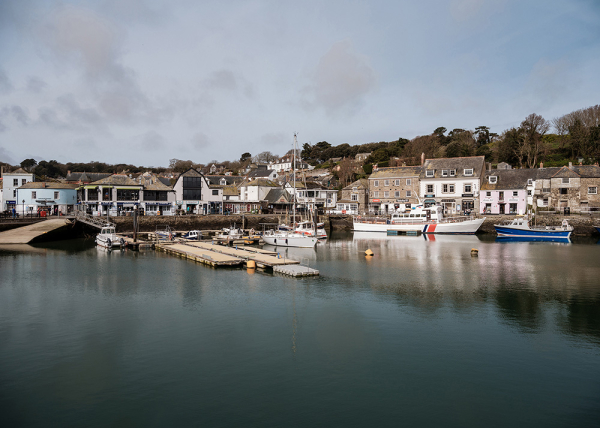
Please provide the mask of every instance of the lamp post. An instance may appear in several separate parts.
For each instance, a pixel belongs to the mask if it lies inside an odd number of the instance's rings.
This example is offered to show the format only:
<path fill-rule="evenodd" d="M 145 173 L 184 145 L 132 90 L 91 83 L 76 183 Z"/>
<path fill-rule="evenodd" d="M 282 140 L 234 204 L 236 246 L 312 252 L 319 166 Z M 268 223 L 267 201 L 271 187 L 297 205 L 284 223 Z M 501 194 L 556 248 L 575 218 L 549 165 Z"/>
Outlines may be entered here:
<path fill-rule="evenodd" d="M 24 204 L 25 206 L 25 201 L 23 198 L 22 202 L 23 206 L 23 211 L 22 209 L 23 214 L 23 218 L 25 218 L 25 211 Z"/>

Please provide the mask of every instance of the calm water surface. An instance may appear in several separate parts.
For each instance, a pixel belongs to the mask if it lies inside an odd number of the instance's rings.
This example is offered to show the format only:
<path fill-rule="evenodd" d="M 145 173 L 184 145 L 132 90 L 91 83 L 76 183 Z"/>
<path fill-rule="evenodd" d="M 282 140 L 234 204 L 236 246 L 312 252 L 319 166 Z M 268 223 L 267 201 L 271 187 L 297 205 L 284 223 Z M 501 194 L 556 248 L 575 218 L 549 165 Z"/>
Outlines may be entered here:
<path fill-rule="evenodd" d="M 600 420 L 600 246 L 594 241 L 576 243 L 500 243 L 475 237 L 443 236 L 428 241 L 422 237 L 390 237 L 365 233 L 336 236 L 314 250 L 289 249 L 281 255 L 303 260 L 321 271 L 320 279 L 293 279 L 258 271 L 252 274 L 242 269 L 214 269 L 152 251 L 106 253 L 81 240 L 30 248 L 0 248 L 0 427 L 204 426 L 209 427 L 403 426 L 435 427 L 597 427 Z M 363 253 L 369 247 L 376 255 L 367 259 Z M 470 257 L 472 247 L 479 248 L 479 257 Z"/>

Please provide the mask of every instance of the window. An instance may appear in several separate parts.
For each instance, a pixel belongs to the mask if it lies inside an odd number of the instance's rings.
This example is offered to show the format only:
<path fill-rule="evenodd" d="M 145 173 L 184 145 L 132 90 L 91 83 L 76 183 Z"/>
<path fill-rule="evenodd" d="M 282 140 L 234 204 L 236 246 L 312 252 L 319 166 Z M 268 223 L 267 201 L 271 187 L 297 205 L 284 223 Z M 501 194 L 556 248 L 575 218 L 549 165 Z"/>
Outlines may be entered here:
<path fill-rule="evenodd" d="M 32 191 L 31 193 L 31 197 L 32 199 L 36 199 L 37 197 L 36 191 Z"/>
<path fill-rule="evenodd" d="M 542 206 L 548 206 L 548 198 L 544 198 L 542 202 Z"/>
<path fill-rule="evenodd" d="M 218 189 L 214 189 L 213 191 L 212 189 L 212 195 L 214 196 L 218 196 Z"/>
<path fill-rule="evenodd" d="M 13 179 L 13 186 L 18 186 L 18 179 Z"/>
<path fill-rule="evenodd" d="M 354 201 L 358 201 L 358 194 L 352 194 L 351 196 L 351 200 Z"/>
<path fill-rule="evenodd" d="M 442 170 L 442 177 L 447 177 L 448 175 L 448 170 Z"/>
<path fill-rule="evenodd" d="M 27 181 L 25 180 L 27 179 L 22 179 L 21 181 L 21 185 L 25 185 Z"/>
<path fill-rule="evenodd" d="M 472 176 L 473 174 L 473 169 L 464 169 L 464 175 L 467 176 Z"/>
<path fill-rule="evenodd" d="M 15 190 L 13 190 L 13 198 L 16 198 L 17 196 L 17 191 Z"/>
<path fill-rule="evenodd" d="M 434 185 L 429 185 L 428 183 L 427 188 L 427 193 L 432 194 L 434 193 Z"/>
<path fill-rule="evenodd" d="M 533 180 L 532 179 L 528 179 L 528 183 L 527 183 L 530 187 L 533 183 Z"/>
<path fill-rule="evenodd" d="M 499 200 L 504 200 L 504 191 L 500 191 L 499 194 Z"/>
<path fill-rule="evenodd" d="M 395 198 L 399 198 L 400 196 L 400 191 L 395 191 L 395 195 L 394 193 Z"/>
<path fill-rule="evenodd" d="M 542 193 L 550 193 L 551 189 L 549 188 L 542 188 Z"/>
<path fill-rule="evenodd" d="M 491 191 L 487 191 L 486 193 L 486 197 L 491 197 Z"/>
<path fill-rule="evenodd" d="M 465 184 L 464 187 L 464 193 L 472 193 L 472 185 L 470 184 Z"/>
<path fill-rule="evenodd" d="M 497 181 L 497 177 L 495 176 L 490 176 L 489 179 L 489 183 L 491 184 L 495 184 Z"/>
<path fill-rule="evenodd" d="M 384 198 L 389 198 L 389 191 L 384 191 Z"/>
<path fill-rule="evenodd" d="M 56 191 L 54 193 L 54 199 L 59 199 L 59 193 L 60 192 Z"/>
<path fill-rule="evenodd" d="M 568 184 L 570 183 L 570 179 L 568 178 L 562 178 L 562 183 L 564 184 Z"/>
<path fill-rule="evenodd" d="M 411 185 L 412 181 L 411 179 L 406 179 L 406 185 L 409 186 Z"/>
<path fill-rule="evenodd" d="M 396 185 L 394 186 L 399 186 L 400 184 L 400 180 L 398 179 L 396 179 L 394 183 Z"/>
<path fill-rule="evenodd" d="M 413 195 L 412 194 L 411 190 L 407 190 L 406 193 L 406 197 L 409 198 Z"/>
<path fill-rule="evenodd" d="M 568 189 L 566 188 L 560 188 L 560 192 L 559 193 L 563 195 L 569 194 L 568 193 Z"/>
<path fill-rule="evenodd" d="M 532 196 L 532 191 L 530 190 L 527 191 L 528 196 Z"/>
<path fill-rule="evenodd" d="M 139 201 L 139 189 L 117 189 L 117 201 Z M 98 200 L 97 188 L 93 190 L 95 190 L 95 197 L 93 200 Z M 88 190 L 88 200 L 91 200 L 89 195 L 90 190 Z M 185 189 L 184 192 L 185 195 Z"/>
<path fill-rule="evenodd" d="M 376 187 L 379 187 L 379 180 L 374 180 L 373 184 L 375 188 Z"/>
<path fill-rule="evenodd" d="M 386 187 L 390 185 L 390 180 L 384 180 L 384 186 L 386 186 Z"/>
<path fill-rule="evenodd" d="M 450 193 L 454 193 L 455 191 L 455 186 L 454 184 L 450 184 L 449 187 L 449 191 Z"/>
<path fill-rule="evenodd" d="M 447 184 L 443 184 L 442 187 L 442 192 L 444 193 L 448 193 L 449 191 L 449 185 Z"/>
<path fill-rule="evenodd" d="M 451 169 L 449 174 L 452 178 L 453 177 L 456 175 L 456 170 L 453 169 L 452 171 Z"/>
<path fill-rule="evenodd" d="M 588 194 L 597 194 L 597 187 L 588 187 Z"/>
<path fill-rule="evenodd" d="M 513 191 L 513 197 L 518 197 L 518 191 Z"/>
<path fill-rule="evenodd" d="M 433 177 L 434 175 L 434 170 L 427 170 L 426 173 L 426 177 Z"/>
<path fill-rule="evenodd" d="M 375 198 L 379 198 L 379 191 L 374 191 L 373 193 L 373 197 Z"/>

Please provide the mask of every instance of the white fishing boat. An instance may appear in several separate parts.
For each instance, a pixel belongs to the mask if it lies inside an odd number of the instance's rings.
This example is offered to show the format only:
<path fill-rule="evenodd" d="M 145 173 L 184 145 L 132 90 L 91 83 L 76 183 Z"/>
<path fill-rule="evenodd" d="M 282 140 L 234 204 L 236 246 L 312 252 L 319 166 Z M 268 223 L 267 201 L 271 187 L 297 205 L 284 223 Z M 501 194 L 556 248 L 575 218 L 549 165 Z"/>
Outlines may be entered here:
<path fill-rule="evenodd" d="M 229 240 L 227 241 L 242 239 L 243 235 L 243 230 L 239 228 L 235 227 L 235 225 L 232 227 L 228 228 L 224 228 L 219 232 L 221 233 L 216 234 L 215 237 L 220 240 Z"/>
<path fill-rule="evenodd" d="M 327 235 L 324 227 L 324 223 L 319 223 L 318 222 L 316 232 L 314 227 L 314 223 L 310 221 L 303 221 L 298 223 L 294 231 L 299 234 L 309 236 L 315 236 L 319 239 L 326 239 Z"/>
<path fill-rule="evenodd" d="M 389 218 L 356 216 L 353 220 L 353 231 L 370 232 L 405 231 L 419 231 L 424 234 L 475 234 L 486 218 L 475 218 L 467 216 L 448 217 L 444 217 L 443 212 L 443 208 L 440 206 L 423 207 L 423 205 L 414 206 L 409 212 L 395 212 Z"/>
<path fill-rule="evenodd" d="M 124 247 L 125 243 L 123 238 L 119 237 L 116 233 L 115 226 L 107 224 L 101 228 L 100 233 L 96 237 L 95 241 L 97 245 L 106 248 L 110 249 L 116 247 Z"/>

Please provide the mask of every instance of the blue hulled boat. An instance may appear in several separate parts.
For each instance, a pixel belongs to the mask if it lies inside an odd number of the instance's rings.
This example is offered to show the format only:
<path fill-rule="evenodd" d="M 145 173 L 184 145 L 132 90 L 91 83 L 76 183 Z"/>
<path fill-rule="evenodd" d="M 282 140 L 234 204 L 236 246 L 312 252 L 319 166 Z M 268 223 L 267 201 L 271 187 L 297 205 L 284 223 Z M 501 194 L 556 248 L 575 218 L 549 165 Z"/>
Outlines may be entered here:
<path fill-rule="evenodd" d="M 574 228 L 568 224 L 567 220 L 563 220 L 561 226 L 530 227 L 529 220 L 525 218 L 516 218 L 506 223 L 499 225 L 494 225 L 498 236 L 513 237 L 526 237 L 542 239 L 555 238 L 569 238 Z"/>

